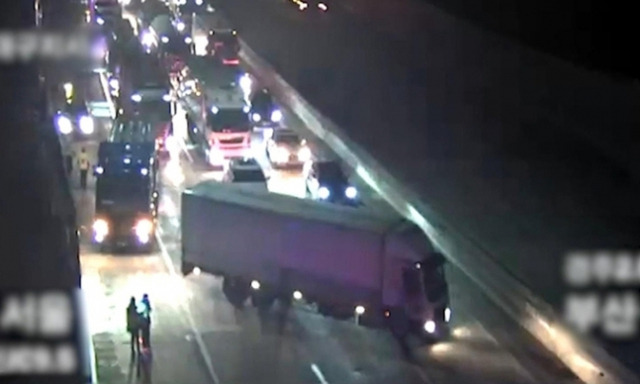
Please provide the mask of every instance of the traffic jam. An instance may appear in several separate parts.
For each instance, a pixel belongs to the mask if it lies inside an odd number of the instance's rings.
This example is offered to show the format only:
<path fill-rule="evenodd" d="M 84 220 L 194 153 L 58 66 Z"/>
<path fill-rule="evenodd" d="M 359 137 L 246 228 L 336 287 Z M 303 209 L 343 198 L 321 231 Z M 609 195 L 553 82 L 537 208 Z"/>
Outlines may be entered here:
<path fill-rule="evenodd" d="M 213 177 L 200 178 L 180 192 L 181 271 L 184 276 L 208 274 L 222 278 L 222 292 L 233 307 L 242 307 L 249 299 L 260 312 L 269 309 L 276 301 L 287 308 L 294 302 L 314 304 L 320 314 L 339 319 L 355 318 L 363 325 L 389 328 L 405 348 L 409 336 L 421 341 L 446 338 L 451 311 L 448 305 L 448 290 L 443 267 L 445 258 L 435 251 L 422 231 L 390 208 L 373 208 L 371 193 L 333 153 L 319 142 L 244 68 L 240 56 L 239 33 L 212 6 L 199 2 L 165 3 L 149 0 L 138 3 L 99 3 L 93 22 L 108 38 L 109 52 L 101 74 L 116 111 L 106 140 L 100 142 L 94 174 L 96 178 L 95 212 L 92 227 L 92 243 L 105 254 L 115 247 L 132 247 L 154 253 L 163 187 L 160 173 L 179 166 L 184 156 Z M 82 131 L 81 115 L 70 115 L 69 121 Z M 70 135 L 69 124 L 57 124 L 61 135 Z"/>

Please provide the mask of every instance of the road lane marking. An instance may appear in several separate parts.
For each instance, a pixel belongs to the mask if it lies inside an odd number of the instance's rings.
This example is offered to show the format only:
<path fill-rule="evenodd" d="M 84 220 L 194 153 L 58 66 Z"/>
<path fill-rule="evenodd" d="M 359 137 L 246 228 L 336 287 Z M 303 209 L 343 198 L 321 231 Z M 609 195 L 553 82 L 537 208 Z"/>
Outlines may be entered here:
<path fill-rule="evenodd" d="M 311 364 L 311 369 L 314 374 L 317 378 L 319 380 L 320 384 L 329 384 L 327 380 L 325 378 L 322 372 L 319 367 L 315 364 Z"/>
<path fill-rule="evenodd" d="M 199 350 L 203 358 L 209 374 L 214 384 L 221 384 L 219 377 L 216 373 L 212 363 L 212 359 L 205 345 L 202 337 L 199 331 L 197 330 L 193 316 L 188 306 L 182 302 L 180 304 L 185 312 L 186 313 L 188 322 Z M 166 247 L 160 236 L 159 232 L 156 236 L 157 241 L 161 251 L 160 253 L 163 261 L 169 272 L 172 277 L 181 281 L 182 277 L 177 273 Z"/>

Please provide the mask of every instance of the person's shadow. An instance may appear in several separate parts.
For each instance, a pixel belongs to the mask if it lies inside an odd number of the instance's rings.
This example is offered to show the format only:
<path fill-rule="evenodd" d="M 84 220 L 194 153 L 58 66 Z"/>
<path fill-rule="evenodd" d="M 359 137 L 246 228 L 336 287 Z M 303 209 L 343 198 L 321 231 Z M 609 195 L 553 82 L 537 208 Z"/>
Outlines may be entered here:
<path fill-rule="evenodd" d="M 152 351 L 146 348 L 142 348 L 138 356 L 137 362 L 136 375 L 139 382 L 146 384 L 152 384 Z"/>

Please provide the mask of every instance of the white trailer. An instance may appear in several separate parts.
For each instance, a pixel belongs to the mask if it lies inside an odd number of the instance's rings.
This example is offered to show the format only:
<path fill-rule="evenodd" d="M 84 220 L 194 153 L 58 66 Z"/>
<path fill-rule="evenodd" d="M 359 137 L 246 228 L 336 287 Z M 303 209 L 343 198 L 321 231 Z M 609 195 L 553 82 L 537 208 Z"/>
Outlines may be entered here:
<path fill-rule="evenodd" d="M 241 306 L 251 296 L 253 303 L 260 309 L 266 309 L 277 299 L 284 303 L 303 299 L 309 303 L 316 303 L 319 313 L 338 318 L 357 317 L 362 325 L 390 326 L 395 335 L 403 337 L 411 333 L 431 339 L 446 335 L 450 311 L 448 307 L 448 291 L 443 269 L 444 257 L 432 250 L 431 244 L 420 229 L 393 212 L 375 212 L 365 207 L 355 208 L 302 199 L 265 192 L 246 190 L 230 184 L 205 182 L 185 191 L 182 196 L 182 274 L 187 275 L 195 270 L 224 277 L 223 290 L 232 305 Z"/>

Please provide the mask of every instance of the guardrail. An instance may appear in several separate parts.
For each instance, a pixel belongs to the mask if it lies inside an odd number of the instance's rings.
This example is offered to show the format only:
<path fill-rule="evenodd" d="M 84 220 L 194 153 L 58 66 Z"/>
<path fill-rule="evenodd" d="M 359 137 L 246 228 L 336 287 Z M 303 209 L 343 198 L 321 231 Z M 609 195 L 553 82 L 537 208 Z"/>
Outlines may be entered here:
<path fill-rule="evenodd" d="M 347 163 L 354 168 L 364 181 L 400 212 L 420 226 L 431 240 L 447 257 L 450 262 L 461 270 L 508 315 L 530 333 L 582 380 L 589 384 L 625 384 L 640 383 L 640 379 L 610 355 L 599 345 L 588 337 L 574 333 L 562 320 L 551 307 L 508 273 L 490 257 L 488 252 L 449 225 L 416 194 L 403 185 L 389 173 L 370 155 L 354 142 L 335 124 L 316 110 L 267 63 L 254 52 L 245 42 L 241 42 L 241 58 L 255 77 L 283 103 L 293 111 L 312 132 L 327 144 Z"/>

